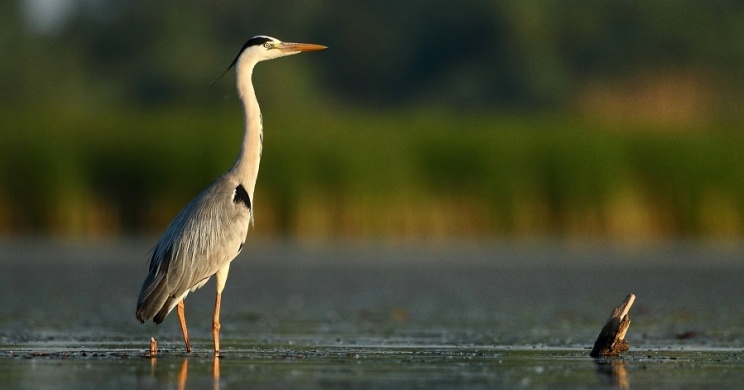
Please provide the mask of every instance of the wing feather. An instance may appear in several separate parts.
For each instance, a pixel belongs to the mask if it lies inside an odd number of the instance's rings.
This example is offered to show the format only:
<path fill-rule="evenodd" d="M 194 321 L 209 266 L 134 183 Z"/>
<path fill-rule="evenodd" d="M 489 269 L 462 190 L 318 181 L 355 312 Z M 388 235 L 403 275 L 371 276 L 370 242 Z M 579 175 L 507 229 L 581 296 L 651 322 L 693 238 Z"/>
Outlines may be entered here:
<path fill-rule="evenodd" d="M 158 324 L 188 292 L 203 285 L 207 280 L 236 256 L 247 234 L 250 218 L 250 209 L 246 207 L 243 202 L 233 202 L 235 190 L 240 183 L 226 174 L 215 181 L 184 208 L 171 223 L 153 249 L 149 265 L 149 273 L 142 286 L 137 305 L 137 318 L 142 322 L 154 318 Z"/>

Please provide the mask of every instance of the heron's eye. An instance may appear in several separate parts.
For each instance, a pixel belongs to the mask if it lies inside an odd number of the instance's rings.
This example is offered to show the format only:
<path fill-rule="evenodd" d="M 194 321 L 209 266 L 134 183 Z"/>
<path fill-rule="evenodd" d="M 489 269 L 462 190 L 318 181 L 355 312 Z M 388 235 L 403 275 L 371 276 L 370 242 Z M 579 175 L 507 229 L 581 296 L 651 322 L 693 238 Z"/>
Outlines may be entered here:
<path fill-rule="evenodd" d="M 269 42 L 267 42 L 262 45 L 267 49 L 271 49 L 273 46 L 273 44 Z"/>

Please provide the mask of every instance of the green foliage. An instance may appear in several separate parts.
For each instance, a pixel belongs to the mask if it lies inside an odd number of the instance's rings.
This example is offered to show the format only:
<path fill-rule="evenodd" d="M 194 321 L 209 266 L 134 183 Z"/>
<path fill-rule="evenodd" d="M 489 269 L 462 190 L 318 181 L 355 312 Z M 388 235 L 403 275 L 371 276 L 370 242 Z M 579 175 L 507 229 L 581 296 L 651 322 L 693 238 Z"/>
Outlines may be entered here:
<path fill-rule="evenodd" d="M 509 0 L 505 1 L 475 0 L 457 3 L 440 1 L 314 2 L 301 3 L 275 0 L 202 2 L 181 3 L 172 0 L 144 1 L 71 2 L 70 18 L 56 30 L 41 34 L 20 17 L 20 0 L 2 3 L 0 42 L 10 54 L 0 61 L 0 99 L 7 101 L 55 100 L 63 97 L 86 105 L 92 101 L 141 105 L 203 104 L 206 86 L 225 68 L 247 37 L 263 33 L 291 40 L 314 40 L 332 48 L 309 65 L 313 79 L 319 79 L 327 95 L 378 107 L 395 107 L 429 103 L 466 108 L 518 107 L 539 108 L 565 107 L 587 83 L 626 78 L 633 75 L 680 70 L 710 79 L 716 90 L 741 97 L 741 69 L 744 65 L 744 8 L 735 2 L 673 1 L 609 1 L 583 0 L 559 1 Z M 281 93 L 270 89 L 264 95 Z M 223 92 L 229 86 L 217 86 Z"/>
<path fill-rule="evenodd" d="M 305 234 L 297 228 L 298 221 L 313 213 L 332 213 L 329 234 L 351 234 L 357 221 L 413 212 L 418 207 L 437 213 L 442 204 L 475 212 L 476 220 L 463 222 L 471 234 L 514 233 L 569 234 L 589 230 L 596 234 L 608 234 L 613 202 L 623 197 L 623 190 L 635 187 L 643 214 L 669 216 L 659 225 L 641 225 L 650 234 L 719 234 L 719 230 L 706 214 L 711 198 L 727 200 L 725 212 L 744 221 L 744 158 L 740 152 L 744 138 L 724 129 L 693 132 L 661 133 L 640 128 L 623 132 L 556 117 L 529 119 L 487 115 L 456 116 L 440 112 L 359 112 L 319 109 L 272 110 L 266 113 L 265 150 L 260 172 L 256 202 L 258 215 L 273 216 L 274 222 L 266 233 Z M 10 213 L 12 218 L 0 216 L 5 231 L 66 231 L 65 202 L 82 202 L 81 212 L 94 220 L 101 211 L 115 214 L 106 225 L 77 228 L 82 235 L 161 230 L 170 218 L 215 177 L 230 166 L 237 150 L 242 125 L 236 108 L 218 111 L 170 109 L 151 112 L 106 113 L 93 116 L 63 113 L 42 117 L 8 115 L 10 129 L 0 147 L 0 209 Z M 414 230 L 427 235 L 426 217 L 413 215 Z M 599 222 L 575 225 L 582 215 L 599 215 Z M 519 222 L 525 216 L 535 219 L 526 232 Z M 376 234 L 396 234 L 392 225 L 386 233 L 384 219 Z M 348 223 L 344 210 L 355 210 L 356 219 Z M 743 228 L 740 223 L 723 227 L 724 233 Z"/>

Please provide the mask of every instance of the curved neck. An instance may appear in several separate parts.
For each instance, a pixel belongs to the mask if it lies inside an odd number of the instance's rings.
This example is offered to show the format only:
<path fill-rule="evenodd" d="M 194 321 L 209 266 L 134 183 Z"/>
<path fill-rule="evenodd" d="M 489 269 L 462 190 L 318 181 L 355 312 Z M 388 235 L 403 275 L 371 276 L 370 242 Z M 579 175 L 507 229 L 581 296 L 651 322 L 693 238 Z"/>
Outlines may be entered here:
<path fill-rule="evenodd" d="M 237 84 L 239 95 L 244 106 L 245 124 L 243 139 L 240 151 L 231 171 L 237 175 L 239 179 L 246 189 L 251 199 L 253 198 L 262 150 L 263 135 L 262 132 L 262 119 L 259 105 L 256 98 L 252 82 L 252 73 L 255 63 L 246 63 L 242 64 L 238 64 L 237 73 Z"/>

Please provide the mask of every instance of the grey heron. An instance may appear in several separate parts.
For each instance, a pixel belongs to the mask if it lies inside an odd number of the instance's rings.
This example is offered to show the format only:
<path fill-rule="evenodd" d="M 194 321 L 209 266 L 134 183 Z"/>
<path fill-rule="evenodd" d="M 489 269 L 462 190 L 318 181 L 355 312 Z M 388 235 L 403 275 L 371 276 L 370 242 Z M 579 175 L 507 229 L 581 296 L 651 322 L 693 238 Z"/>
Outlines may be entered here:
<path fill-rule="evenodd" d="M 231 262 L 243 248 L 249 227 L 253 222 L 253 197 L 262 151 L 262 118 L 252 82 L 253 69 L 258 62 L 309 51 L 323 50 L 325 46 L 315 44 L 283 42 L 270 36 L 259 35 L 248 40 L 225 72 L 235 66 L 237 77 L 237 88 L 244 107 L 245 125 L 243 140 L 237 159 L 229 170 L 215 180 L 195 198 L 174 218 L 152 250 L 149 262 L 149 272 L 141 288 L 137 302 L 136 317 L 142 323 L 151 319 L 158 325 L 176 307 L 187 353 L 191 351 L 184 311 L 184 299 L 190 293 L 201 287 L 215 274 L 216 280 L 216 296 L 212 329 L 215 354 L 219 354 L 220 308 L 222 292 L 225 286 Z"/>

